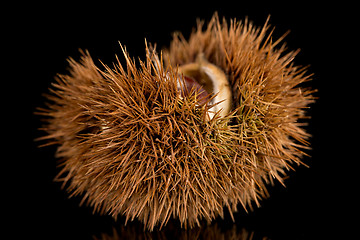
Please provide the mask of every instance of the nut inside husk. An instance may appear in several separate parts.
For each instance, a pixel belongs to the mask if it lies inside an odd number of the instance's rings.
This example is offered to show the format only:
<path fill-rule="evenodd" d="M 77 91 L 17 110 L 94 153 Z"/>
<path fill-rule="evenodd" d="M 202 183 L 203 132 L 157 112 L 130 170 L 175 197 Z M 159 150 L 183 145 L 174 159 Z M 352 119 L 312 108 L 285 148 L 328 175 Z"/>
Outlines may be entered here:
<path fill-rule="evenodd" d="M 209 103 L 214 106 L 208 110 L 208 115 L 209 119 L 213 118 L 216 113 L 219 112 L 219 116 L 222 117 L 226 116 L 231 110 L 231 102 L 232 96 L 229 82 L 224 72 L 220 68 L 215 65 L 210 63 L 206 60 L 202 54 L 199 54 L 195 62 L 183 65 L 178 68 L 179 73 L 183 75 L 183 79 L 186 87 L 189 92 L 193 87 L 199 91 L 200 104 L 206 100 L 206 96 L 210 97 L 213 95 L 215 95 Z"/>

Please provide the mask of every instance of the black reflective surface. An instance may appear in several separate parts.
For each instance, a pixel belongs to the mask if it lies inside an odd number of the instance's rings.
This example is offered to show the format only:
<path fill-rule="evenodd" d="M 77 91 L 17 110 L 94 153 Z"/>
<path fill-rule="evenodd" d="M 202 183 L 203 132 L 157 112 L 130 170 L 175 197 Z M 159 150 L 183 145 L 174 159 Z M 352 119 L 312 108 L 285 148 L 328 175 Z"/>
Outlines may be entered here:
<path fill-rule="evenodd" d="M 352 95 L 345 92 L 350 90 L 341 83 L 346 79 L 351 80 L 342 69 L 344 48 L 351 44 L 348 27 L 352 17 L 349 6 L 314 5 L 302 3 L 297 6 L 271 3 L 262 4 L 221 1 L 213 4 L 206 2 L 198 5 L 182 2 L 172 4 L 140 3 L 119 3 L 115 5 L 100 2 L 77 5 L 73 3 L 26 4 L 12 14 L 17 20 L 6 26 L 4 37 L 9 43 L 3 46 L 12 52 L 6 59 L 9 65 L 5 72 L 10 73 L 2 90 L 11 94 L 4 103 L 4 130 L 10 133 L 6 140 L 5 150 L 11 152 L 1 161 L 12 166 L 2 168 L 5 174 L 10 174 L 4 182 L 3 198 L 10 202 L 3 206 L 12 235 L 38 239 L 246 239 L 251 236 L 255 239 L 330 239 L 339 230 L 346 233 L 339 224 L 347 222 L 348 216 L 338 214 L 350 212 L 346 209 L 354 204 L 342 202 L 350 192 L 345 189 L 353 182 L 351 174 L 346 174 L 349 183 L 343 184 L 345 171 L 350 167 L 343 160 L 353 159 L 350 143 L 346 142 L 347 134 L 355 120 L 344 123 L 343 118 L 333 112 L 346 112 L 344 101 L 350 104 Z M 201 227 L 185 231 L 173 219 L 162 231 L 146 232 L 140 222 L 130 222 L 125 226 L 125 219 L 119 218 L 117 222 L 108 216 L 99 216 L 86 206 L 79 207 L 80 198 L 68 199 L 65 191 L 61 190 L 61 185 L 52 181 L 58 171 L 54 157 L 55 147 L 39 148 L 34 139 L 42 134 L 36 129 L 41 126 L 40 118 L 32 113 L 42 106 L 45 98 L 41 94 L 46 93 L 57 73 L 66 73 L 66 59 L 70 56 L 79 58 L 78 48 L 88 49 L 94 59 L 100 59 L 109 66 L 121 52 L 118 41 L 127 46 L 130 55 L 144 57 L 144 37 L 148 42 L 157 43 L 159 48 L 165 47 L 170 43 L 172 31 L 182 31 L 186 38 L 196 23 L 197 16 L 208 21 L 214 12 L 218 10 L 220 17 L 243 19 L 247 17 L 260 27 L 271 13 L 270 24 L 276 27 L 273 37 L 279 37 L 289 29 L 290 33 L 285 40 L 289 49 L 302 48 L 294 63 L 301 65 L 309 65 L 309 71 L 315 74 L 311 86 L 318 89 L 319 100 L 308 110 L 312 116 L 308 130 L 313 136 L 311 140 L 313 150 L 309 151 L 310 156 L 303 160 L 310 168 L 301 167 L 290 173 L 285 188 L 279 184 L 269 188 L 270 198 L 262 201 L 261 206 L 248 213 L 240 209 L 233 223 L 229 213 L 209 224 L 202 222 Z M 348 100 L 338 101 L 346 96 Z"/>

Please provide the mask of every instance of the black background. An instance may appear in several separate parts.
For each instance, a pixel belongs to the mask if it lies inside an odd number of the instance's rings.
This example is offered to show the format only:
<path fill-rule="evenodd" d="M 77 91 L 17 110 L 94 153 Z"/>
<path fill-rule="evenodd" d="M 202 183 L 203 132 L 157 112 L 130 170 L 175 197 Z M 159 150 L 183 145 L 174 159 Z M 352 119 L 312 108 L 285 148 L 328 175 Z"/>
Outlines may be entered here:
<path fill-rule="evenodd" d="M 358 76 L 351 73 L 356 68 L 355 39 L 356 28 L 351 27 L 356 18 L 352 11 L 358 6 L 322 4 L 303 2 L 288 4 L 232 1 L 204 2 L 146 2 L 114 3 L 90 1 L 79 4 L 51 1 L 51 3 L 31 4 L 13 4 L 3 9 L 2 25 L 3 59 L 2 100 L 3 112 L 2 117 L 5 145 L 3 158 L 3 198 L 9 201 L 1 207 L 6 214 L 8 229 L 16 238 L 21 236 L 39 239 L 91 239 L 104 233 L 112 234 L 112 229 L 118 229 L 122 234 L 129 230 L 140 237 L 144 236 L 143 226 L 135 221 L 121 231 L 120 227 L 125 223 L 122 217 L 116 222 L 109 217 L 92 214 L 92 209 L 84 206 L 79 207 L 80 198 L 69 199 L 59 184 L 52 181 L 58 171 L 54 157 L 55 147 L 38 148 L 39 143 L 33 140 L 43 134 L 37 129 L 41 126 L 40 117 L 33 114 L 37 107 L 44 106 L 45 99 L 42 94 L 47 93 L 56 73 L 67 73 L 66 59 L 70 56 L 76 59 L 80 56 L 79 49 L 88 49 L 93 58 L 110 65 L 121 52 L 118 41 L 126 46 L 131 56 L 144 58 L 144 37 L 150 43 L 157 43 L 158 48 L 167 47 L 174 31 L 182 31 L 186 38 L 195 26 L 197 17 L 209 21 L 214 12 L 218 11 L 220 17 L 243 19 L 247 16 L 256 26 L 262 26 L 270 14 L 270 24 L 275 27 L 274 38 L 281 37 L 286 31 L 292 30 L 285 40 L 289 49 L 302 49 L 294 61 L 298 65 L 310 65 L 309 71 L 314 73 L 312 87 L 318 89 L 317 101 L 309 111 L 312 116 L 308 130 L 313 136 L 311 140 L 313 149 L 304 161 L 310 168 L 299 166 L 295 172 L 291 172 L 285 188 L 278 184 L 269 188 L 270 198 L 262 201 L 262 207 L 247 214 L 242 210 L 235 214 L 235 224 L 228 215 L 203 228 L 219 227 L 221 235 L 235 226 L 238 232 L 242 229 L 255 233 L 255 239 L 267 236 L 272 239 L 323 239 L 336 233 L 347 234 L 351 229 L 350 225 L 345 225 L 354 213 L 356 204 L 354 197 L 358 188 L 352 187 L 356 158 L 356 148 L 352 147 L 358 142 L 356 108 L 352 104 L 359 102 L 353 92 L 357 87 Z M 180 232 L 175 221 L 171 228 L 163 231 L 169 239 L 175 239 Z"/>

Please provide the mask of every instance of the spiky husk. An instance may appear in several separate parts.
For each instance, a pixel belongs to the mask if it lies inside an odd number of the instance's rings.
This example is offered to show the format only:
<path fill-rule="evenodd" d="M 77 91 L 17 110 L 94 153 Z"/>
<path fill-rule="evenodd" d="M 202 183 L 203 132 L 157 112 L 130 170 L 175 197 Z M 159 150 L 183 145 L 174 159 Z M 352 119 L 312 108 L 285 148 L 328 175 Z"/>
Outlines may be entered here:
<path fill-rule="evenodd" d="M 261 29 L 254 28 L 251 24 L 231 21 L 229 27 L 225 21 L 221 25 L 215 15 L 204 32 L 202 22 L 187 41 L 177 34 L 168 49 L 164 51 L 165 61 L 154 52 L 146 48 L 146 60 L 137 66 L 124 49 L 126 69 L 119 62 L 112 69 L 104 65 L 104 71 L 96 67 L 89 53 L 84 53 L 80 62 L 70 60 L 70 75 L 59 75 L 49 98 L 50 102 L 43 114 L 49 117 L 45 129 L 49 134 L 43 139 L 52 139 L 52 143 L 59 144 L 56 156 L 62 159 L 62 169 L 57 178 L 74 195 L 82 195 L 85 203 L 94 207 L 95 211 L 114 216 L 125 215 L 127 220 L 138 218 L 151 230 L 157 225 L 163 226 L 171 216 L 178 218 L 183 226 L 193 226 L 203 219 L 210 221 L 219 215 L 223 217 L 223 208 L 227 207 L 230 213 L 236 211 L 239 203 L 246 209 L 267 194 L 265 185 L 274 178 L 282 182 L 285 169 L 289 169 L 293 163 L 299 164 L 308 135 L 301 127 L 300 119 L 304 118 L 304 109 L 313 99 L 310 91 L 297 86 L 308 79 L 303 70 L 291 64 L 296 52 L 284 54 L 285 46 L 275 49 L 278 42 L 272 42 L 270 36 L 266 36 L 267 25 Z M 177 88 L 178 75 L 176 66 L 194 61 L 199 53 L 204 53 L 206 58 L 227 73 L 233 92 L 234 111 L 225 117 L 216 116 L 210 120 L 206 120 L 207 104 L 199 105 L 196 92 L 182 99 Z"/>
<path fill-rule="evenodd" d="M 174 66 L 181 65 L 194 62 L 199 54 L 203 54 L 208 61 L 218 66 L 226 73 L 232 87 L 233 105 L 236 119 L 232 124 L 237 126 L 237 137 L 232 143 L 241 149 L 239 153 L 244 161 L 255 167 L 252 178 L 256 180 L 253 187 L 257 189 L 255 195 L 250 194 L 259 206 L 258 196 L 267 196 L 265 184 L 276 179 L 282 183 L 287 170 L 292 169 L 291 164 L 303 164 L 300 159 L 305 153 L 301 150 L 311 148 L 306 140 L 310 136 L 302 127 L 307 125 L 305 111 L 309 104 L 315 102 L 312 94 L 316 91 L 309 88 L 300 87 L 301 83 L 311 80 L 311 75 L 306 75 L 306 67 L 299 67 L 294 65 L 293 60 L 300 50 L 287 52 L 285 43 L 278 48 L 286 34 L 276 41 L 272 40 L 272 31 L 268 34 L 269 27 L 268 20 L 262 28 L 255 27 L 246 19 L 243 23 L 232 19 L 229 24 L 224 18 L 221 23 L 216 13 L 204 31 L 204 22 L 198 22 L 197 29 L 193 31 L 188 41 L 179 33 L 175 33 L 169 49 L 164 50 L 165 63 L 169 62 Z"/>

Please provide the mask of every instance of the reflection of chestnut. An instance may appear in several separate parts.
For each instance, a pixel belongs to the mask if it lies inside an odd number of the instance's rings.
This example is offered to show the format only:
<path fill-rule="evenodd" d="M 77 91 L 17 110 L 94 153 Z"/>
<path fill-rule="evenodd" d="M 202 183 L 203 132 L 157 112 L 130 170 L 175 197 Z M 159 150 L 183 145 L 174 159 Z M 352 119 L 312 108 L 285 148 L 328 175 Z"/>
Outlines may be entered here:
<path fill-rule="evenodd" d="M 47 117 L 45 128 L 48 134 L 44 138 L 59 146 L 55 155 L 61 159 L 62 169 L 56 179 L 63 182 L 72 196 L 83 195 L 83 202 L 93 207 L 98 212 L 114 216 L 125 215 L 127 221 L 139 218 L 151 231 L 157 224 L 161 228 L 172 218 L 178 219 L 183 227 L 195 227 L 203 219 L 209 222 L 218 216 L 224 216 L 224 206 L 233 214 L 240 204 L 245 209 L 251 209 L 254 203 L 259 206 L 259 200 L 267 195 L 266 184 L 273 183 L 275 179 L 282 183 L 287 170 L 292 169 L 293 165 L 302 163 L 303 149 L 309 148 L 306 140 L 309 135 L 304 129 L 305 109 L 313 100 L 313 90 L 301 87 L 302 82 L 310 80 L 304 69 L 292 64 L 296 52 L 285 53 L 285 46 L 276 47 L 282 41 L 275 41 L 266 34 L 269 27 L 255 28 L 250 22 L 224 21 L 221 24 L 216 14 L 206 28 L 200 23 L 188 40 L 176 35 L 169 48 L 160 55 L 146 47 L 146 61 L 136 64 L 123 48 L 126 66 L 119 63 L 112 68 L 105 66 L 103 70 L 96 66 L 89 54 L 84 54 L 79 63 L 70 59 L 70 73 L 59 77 L 54 85 L 47 109 L 41 113 Z"/>
<path fill-rule="evenodd" d="M 192 229 L 180 229 L 170 223 L 160 231 L 156 230 L 152 232 L 146 232 L 140 227 L 136 225 L 131 224 L 128 226 L 120 226 L 113 229 L 112 233 L 104 233 L 93 237 L 94 240 L 120 240 L 124 239 L 129 240 L 149 240 L 156 239 L 165 240 L 172 239 L 191 240 L 195 239 L 200 240 L 253 240 L 257 239 L 266 240 L 269 238 L 259 235 L 258 233 L 249 231 L 243 228 L 237 229 L 236 225 L 234 225 L 230 228 L 226 229 L 222 229 L 217 223 L 200 227 L 196 227 Z"/>

